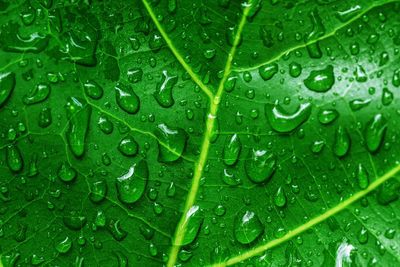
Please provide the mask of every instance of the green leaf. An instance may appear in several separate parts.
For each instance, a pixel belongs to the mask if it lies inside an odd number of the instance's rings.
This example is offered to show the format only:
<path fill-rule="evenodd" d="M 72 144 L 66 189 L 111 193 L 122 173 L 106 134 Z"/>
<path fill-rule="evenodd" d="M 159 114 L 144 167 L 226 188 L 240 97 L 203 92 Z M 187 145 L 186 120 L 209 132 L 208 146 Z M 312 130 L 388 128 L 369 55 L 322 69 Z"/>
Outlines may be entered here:
<path fill-rule="evenodd" d="M 400 169 L 399 114 L 400 0 L 321 0 L 313 1 L 271 0 L 233 0 L 203 1 L 161 0 L 101 1 L 78 0 L 62 1 L 54 0 L 0 1 L 0 203 L 0 266 L 274 266 L 396 266 L 400 265 L 399 210 Z"/>

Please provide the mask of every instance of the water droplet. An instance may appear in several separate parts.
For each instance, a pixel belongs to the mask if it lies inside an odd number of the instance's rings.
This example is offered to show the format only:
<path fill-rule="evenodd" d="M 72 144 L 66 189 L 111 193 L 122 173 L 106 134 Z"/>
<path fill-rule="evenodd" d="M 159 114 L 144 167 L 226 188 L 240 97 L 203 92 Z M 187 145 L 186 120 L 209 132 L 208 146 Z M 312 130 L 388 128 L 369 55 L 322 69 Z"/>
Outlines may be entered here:
<path fill-rule="evenodd" d="M 121 241 L 129 234 L 121 228 L 120 224 L 120 220 L 116 220 L 110 219 L 112 220 L 107 221 L 106 228 L 108 230 L 115 240 L 120 241 Z"/>
<path fill-rule="evenodd" d="M 154 133 L 157 138 L 158 138 L 159 144 L 158 146 L 159 148 L 158 160 L 161 162 L 172 162 L 178 160 L 182 155 L 184 151 L 188 137 L 187 133 L 181 128 L 174 128 L 170 127 L 165 124 L 159 124 L 156 129 Z"/>
<path fill-rule="evenodd" d="M 354 74 L 356 77 L 356 81 L 359 82 L 366 82 L 368 78 L 366 73 L 364 69 L 361 65 L 357 65 L 356 68 L 355 72 L 354 70 Z"/>
<path fill-rule="evenodd" d="M 171 107 L 174 103 L 174 100 L 172 96 L 172 90 L 174 86 L 177 82 L 178 81 L 178 77 L 174 75 L 170 76 L 164 69 L 163 74 L 163 75 L 160 82 L 156 85 L 156 90 L 153 94 L 153 95 L 159 104 L 160 105 L 165 108 Z"/>
<path fill-rule="evenodd" d="M 22 170 L 24 164 L 23 163 L 23 159 L 21 155 L 21 153 L 19 149 L 16 145 L 8 145 L 6 151 L 6 161 L 9 168 L 12 172 L 18 172 Z"/>
<path fill-rule="evenodd" d="M 368 187 L 369 183 L 369 175 L 366 169 L 363 164 L 359 163 L 358 168 L 357 166 L 356 177 L 357 175 L 358 184 L 361 189 L 365 189 Z"/>
<path fill-rule="evenodd" d="M 118 267 L 128 267 L 128 259 L 126 255 L 125 255 L 120 251 L 112 251 L 112 252 L 117 258 L 118 263 Z"/>
<path fill-rule="evenodd" d="M 143 72 L 144 71 L 140 68 L 136 68 L 132 69 L 129 69 L 127 73 L 128 81 L 132 83 L 136 83 L 142 80 Z"/>
<path fill-rule="evenodd" d="M 42 108 L 39 114 L 38 123 L 39 127 L 44 128 L 48 127 L 52 122 L 52 120 L 51 109 L 46 107 L 45 107 L 43 108 Z"/>
<path fill-rule="evenodd" d="M 311 150 L 312 152 L 318 154 L 316 153 L 320 153 L 325 145 L 325 141 L 321 140 L 317 140 L 319 141 L 314 141 L 311 145 Z"/>
<path fill-rule="evenodd" d="M 352 110 L 353 111 L 357 111 L 369 105 L 371 101 L 371 99 L 361 100 L 363 99 L 355 99 L 351 101 L 350 101 L 349 105 Z"/>
<path fill-rule="evenodd" d="M 117 103 L 120 107 L 121 109 L 130 114 L 134 114 L 138 111 L 140 106 L 140 102 L 139 97 L 133 92 L 132 87 L 121 83 L 118 83 L 115 87 L 116 99 Z"/>
<path fill-rule="evenodd" d="M 16 80 L 15 73 L 11 72 L 7 72 L 9 73 L 1 73 L 0 76 L 0 108 L 3 106 L 8 99 L 12 93 L 15 86 Z"/>
<path fill-rule="evenodd" d="M 51 91 L 50 85 L 44 84 L 39 84 L 35 86 L 33 90 L 31 90 L 28 94 L 23 97 L 23 102 L 27 105 L 29 105 L 39 103 L 47 99 L 50 94 L 50 89 Z"/>
<path fill-rule="evenodd" d="M 225 184 L 232 186 L 236 186 L 242 184 L 242 180 L 234 175 L 233 172 L 232 173 L 230 169 L 224 169 L 222 176 L 222 179 Z"/>
<path fill-rule="evenodd" d="M 91 112 L 91 107 L 88 105 L 84 105 L 82 100 L 78 98 L 70 97 L 65 107 L 69 124 L 68 130 L 66 132 L 66 137 L 70 148 L 72 152 L 76 157 L 80 157 L 84 154 L 85 148 L 85 140 L 87 132 L 89 127 L 89 123 Z"/>
<path fill-rule="evenodd" d="M 96 100 L 100 99 L 103 95 L 103 90 L 101 86 L 99 84 L 92 80 L 87 80 L 84 84 L 84 90 L 86 94 L 86 95 L 95 100 Z"/>
<path fill-rule="evenodd" d="M 377 200 L 379 204 L 383 205 L 387 205 L 392 202 L 398 199 L 399 195 L 398 194 L 400 187 L 400 182 L 394 179 L 393 179 L 385 181 L 383 184 L 382 183 L 379 187 L 377 191 Z"/>
<path fill-rule="evenodd" d="M 106 134 L 111 134 L 113 130 L 113 124 L 109 119 L 107 116 L 103 115 L 99 116 L 98 125 L 101 131 Z"/>
<path fill-rule="evenodd" d="M 103 179 L 102 179 L 90 183 L 90 192 L 89 197 L 92 202 L 97 203 L 101 202 L 105 198 L 107 194 L 108 188 L 106 181 Z"/>
<path fill-rule="evenodd" d="M 256 183 L 261 183 L 269 180 L 274 172 L 276 168 L 276 157 L 271 151 L 265 150 L 255 149 L 251 149 L 245 161 L 244 165 L 246 173 L 250 180 Z"/>
<path fill-rule="evenodd" d="M 345 22 L 349 20 L 355 16 L 361 11 L 361 7 L 359 5 L 356 5 L 352 6 L 346 10 L 341 11 L 337 11 L 337 17 L 338 17 L 340 21 Z"/>
<path fill-rule="evenodd" d="M 181 246 L 184 246 L 189 244 L 193 242 L 197 236 L 199 232 L 201 226 L 203 222 L 203 215 L 199 208 L 199 206 L 192 206 L 187 213 L 185 219 L 185 224 L 186 226 L 184 232 L 183 238 L 181 242 Z"/>
<path fill-rule="evenodd" d="M 71 250 L 72 244 L 72 239 L 67 236 L 62 240 L 55 244 L 55 248 L 58 252 L 64 254 Z"/>
<path fill-rule="evenodd" d="M 237 161 L 238 160 L 242 145 L 241 144 L 239 136 L 235 134 L 230 137 L 226 138 L 223 150 L 223 161 L 226 165 L 230 166 L 234 165 Z"/>
<path fill-rule="evenodd" d="M 167 190 L 166 195 L 169 197 L 174 197 L 176 192 L 176 187 L 174 183 L 175 182 L 171 182 L 168 187 Z"/>
<path fill-rule="evenodd" d="M 64 223 L 69 229 L 74 230 L 79 230 L 85 225 L 87 221 L 86 217 L 80 214 L 80 213 L 76 211 L 72 211 L 67 214 L 68 215 L 63 216 L 63 221 Z"/>
<path fill-rule="evenodd" d="M 311 103 L 300 104 L 300 107 L 294 113 L 290 114 L 283 110 L 280 105 L 276 102 L 275 104 L 265 104 L 265 110 L 266 116 L 271 126 L 275 131 L 283 133 L 287 133 L 292 131 L 306 121 L 309 117 L 311 113 Z"/>
<path fill-rule="evenodd" d="M 302 68 L 301 65 L 295 62 L 293 62 L 289 64 L 289 72 L 290 76 L 292 76 L 294 78 L 298 77 L 301 73 L 302 72 Z"/>
<path fill-rule="evenodd" d="M 279 187 L 276 193 L 274 198 L 274 202 L 276 206 L 281 208 L 285 206 L 287 201 L 286 195 L 284 190 L 282 186 L 280 187 Z"/>
<path fill-rule="evenodd" d="M 382 114 L 377 114 L 367 123 L 365 133 L 365 137 L 367 148 L 372 153 L 376 152 L 379 148 L 383 140 L 387 127 L 387 121 L 383 116 Z"/>
<path fill-rule="evenodd" d="M 338 118 L 339 114 L 336 109 L 320 109 L 318 113 L 318 119 L 320 123 L 325 125 L 331 123 Z"/>
<path fill-rule="evenodd" d="M 131 135 L 127 135 L 121 140 L 118 146 L 118 150 L 124 155 L 130 157 L 131 157 L 135 156 L 138 152 L 138 145 L 134 139 Z"/>
<path fill-rule="evenodd" d="M 270 80 L 278 71 L 278 67 L 277 63 L 272 63 L 270 64 L 264 65 L 259 68 L 259 74 L 263 80 Z"/>
<path fill-rule="evenodd" d="M 245 210 L 247 211 L 242 211 L 237 214 L 234 221 L 234 235 L 237 241 L 242 244 L 248 244 L 252 242 L 259 236 L 263 233 L 264 227 L 257 215 L 253 211 Z"/>
<path fill-rule="evenodd" d="M 148 168 L 147 163 L 143 160 L 139 161 L 139 162 L 132 165 L 127 173 L 116 179 L 116 183 L 118 194 L 120 201 L 127 204 L 131 204 L 135 202 L 140 199 L 144 192 L 147 184 L 148 174 Z"/>
<path fill-rule="evenodd" d="M 383 88 L 382 93 L 382 103 L 385 107 L 386 106 L 391 104 L 394 98 L 394 96 L 392 92 L 387 88 Z"/>
<path fill-rule="evenodd" d="M 77 171 L 70 166 L 69 163 L 65 162 L 63 163 L 62 163 L 57 172 L 57 174 L 60 180 L 64 182 L 69 182 L 73 181 L 76 177 L 77 175 Z"/>
<path fill-rule="evenodd" d="M 358 237 L 357 237 L 360 244 L 366 244 L 368 241 L 368 232 L 366 228 L 362 227 L 358 235 Z"/>
<path fill-rule="evenodd" d="M 343 126 L 339 126 L 336 130 L 335 135 L 335 139 L 333 147 L 334 154 L 338 157 L 342 157 L 346 155 L 348 152 L 350 147 L 350 143 L 351 143 L 350 137 L 347 131 Z"/>
<path fill-rule="evenodd" d="M 306 87 L 311 90 L 317 92 L 325 92 L 332 88 L 333 85 L 335 81 L 335 79 L 332 65 L 328 65 L 325 69 L 315 70 L 311 71 L 309 76 L 303 81 Z"/>

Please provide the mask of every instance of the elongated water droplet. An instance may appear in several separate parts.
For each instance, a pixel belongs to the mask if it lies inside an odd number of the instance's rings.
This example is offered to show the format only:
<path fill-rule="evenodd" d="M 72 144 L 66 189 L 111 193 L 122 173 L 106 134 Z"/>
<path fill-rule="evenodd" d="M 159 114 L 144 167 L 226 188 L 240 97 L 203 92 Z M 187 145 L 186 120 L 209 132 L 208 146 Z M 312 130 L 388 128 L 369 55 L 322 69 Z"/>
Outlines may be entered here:
<path fill-rule="evenodd" d="M 223 152 L 223 161 L 226 165 L 230 166 L 234 165 L 237 161 L 238 160 L 242 145 L 241 144 L 239 136 L 235 134 L 230 137 L 226 138 L 224 147 Z"/>
<path fill-rule="evenodd" d="M 99 84 L 92 80 L 87 80 L 84 84 L 84 90 L 86 94 L 86 95 L 95 100 L 96 100 L 100 99 L 103 95 L 103 89 Z"/>
<path fill-rule="evenodd" d="M 372 153 L 376 152 L 379 148 L 383 140 L 387 127 L 387 120 L 383 117 L 384 116 L 380 113 L 376 115 L 367 123 L 365 133 L 365 137 L 367 148 Z"/>
<path fill-rule="evenodd" d="M 271 151 L 258 149 L 251 149 L 248 155 L 244 165 L 246 173 L 250 180 L 256 183 L 261 183 L 269 180 L 274 172 L 276 168 L 276 157 Z"/>
<path fill-rule="evenodd" d="M 118 194 L 120 201 L 127 204 L 131 204 L 135 202 L 140 199 L 144 192 L 147 184 L 148 174 L 148 167 L 146 161 L 142 160 L 137 163 L 133 164 L 129 169 L 127 173 L 116 179 L 116 183 Z"/>
<path fill-rule="evenodd" d="M 1 73 L 0 76 L 0 108 L 3 106 L 8 99 L 12 93 L 15 86 L 16 80 L 15 73 L 11 72 L 7 72 L 9 73 Z"/>
<path fill-rule="evenodd" d="M 19 149 L 16 145 L 9 145 L 6 150 L 6 158 L 7 164 L 9 168 L 12 172 L 18 172 L 22 170 L 23 166 L 23 161 L 20 150 Z"/>
<path fill-rule="evenodd" d="M 357 166 L 356 177 L 357 175 L 358 184 L 361 189 L 365 189 L 368 187 L 369 183 L 369 175 L 366 169 L 363 164 L 359 163 L 358 168 Z"/>
<path fill-rule="evenodd" d="M 52 122 L 52 120 L 51 109 L 46 107 L 45 107 L 40 111 L 39 115 L 38 122 L 39 127 L 44 128 L 48 127 Z"/>
<path fill-rule="evenodd" d="M 97 203 L 101 202 L 105 198 L 107 194 L 108 188 L 106 181 L 103 179 L 102 179 L 90 183 L 90 192 L 89 197 L 92 202 Z"/>
<path fill-rule="evenodd" d="M 131 157 L 135 156 L 138 152 L 138 145 L 134 138 L 130 135 L 125 136 L 120 142 L 118 146 L 118 150 L 124 155 L 130 157 Z"/>
<path fill-rule="evenodd" d="M 317 92 L 325 92 L 332 88 L 333 85 L 335 81 L 335 79 L 332 65 L 328 65 L 325 69 L 315 70 L 311 71 L 309 76 L 303 81 L 306 87 L 311 90 Z"/>
<path fill-rule="evenodd" d="M 333 147 L 334 154 L 339 157 L 341 157 L 345 156 L 348 152 L 350 147 L 350 143 L 351 143 L 350 137 L 347 131 L 343 126 L 339 126 L 336 130 L 335 135 L 335 139 Z"/>
<path fill-rule="evenodd" d="M 286 200 L 286 195 L 282 186 L 280 187 L 279 187 L 276 193 L 274 198 L 274 202 L 276 206 L 281 208 L 285 206 L 286 204 L 287 198 Z"/>
<path fill-rule="evenodd" d="M 164 69 L 163 74 L 163 75 L 160 82 L 156 85 L 156 90 L 153 94 L 153 95 L 157 101 L 162 107 L 166 108 L 170 107 L 174 104 L 174 100 L 172 96 L 172 90 L 174 86 L 177 82 L 178 81 L 178 77 L 174 75 L 170 76 Z"/>
<path fill-rule="evenodd" d="M 349 20 L 353 17 L 357 15 L 361 10 L 361 6 L 357 5 L 354 5 L 347 9 L 342 11 L 337 11 L 337 17 L 338 17 L 340 21 L 345 22 Z"/>
<path fill-rule="evenodd" d="M 394 96 L 392 92 L 387 88 L 383 88 L 382 93 L 382 104 L 385 106 L 387 106 L 391 104 L 394 98 Z"/>
<path fill-rule="evenodd" d="M 339 114 L 336 109 L 321 109 L 318 113 L 318 119 L 320 123 L 325 125 L 331 123 L 338 118 Z"/>
<path fill-rule="evenodd" d="M 203 215 L 199 208 L 199 206 L 192 206 L 186 215 L 185 219 L 185 223 L 186 227 L 185 228 L 183 240 L 182 239 L 181 245 L 184 246 L 189 244 L 193 242 L 197 236 L 204 219 Z"/>
<path fill-rule="evenodd" d="M 140 105 L 140 101 L 138 96 L 133 91 L 131 86 L 120 83 L 118 83 L 115 88 L 116 97 L 116 101 L 118 105 L 119 105 L 121 109 L 130 114 L 134 114 L 138 112 Z"/>
<path fill-rule="evenodd" d="M 248 244 L 252 242 L 263 233 L 264 227 L 256 213 L 247 209 L 246 211 L 242 211 L 237 214 L 234 221 L 234 235 L 237 241 L 242 244 Z"/>
<path fill-rule="evenodd" d="M 358 235 L 358 237 L 357 237 L 360 244 L 364 244 L 368 242 L 368 232 L 366 228 L 362 227 Z"/>
<path fill-rule="evenodd" d="M 28 94 L 23 97 L 23 102 L 27 105 L 29 105 L 39 103 L 47 99 L 50 94 L 50 89 L 51 91 L 50 85 L 44 84 L 39 84 L 35 86 L 33 90 L 31 90 Z"/>
<path fill-rule="evenodd" d="M 159 124 L 156 129 L 154 133 L 157 138 L 158 138 L 159 144 L 158 146 L 159 148 L 158 160 L 161 162 L 172 162 L 178 160 L 182 155 L 184 151 L 188 137 L 187 133 L 181 128 L 174 128 L 170 127 L 165 124 Z"/>
<path fill-rule="evenodd" d="M 364 69 L 361 65 L 357 65 L 356 68 L 356 70 L 354 72 L 355 78 L 356 76 L 356 81 L 359 82 L 366 82 L 368 78 L 366 73 Z"/>
<path fill-rule="evenodd" d="M 369 105 L 371 101 L 371 99 L 364 99 L 366 100 L 360 99 L 355 99 L 351 101 L 350 101 L 349 105 L 352 110 L 353 111 L 357 111 Z"/>
<path fill-rule="evenodd" d="M 128 267 L 128 259 L 126 255 L 125 255 L 120 251 L 113 251 L 112 253 L 117 257 L 118 265 L 118 267 Z"/>
<path fill-rule="evenodd" d="M 311 150 L 312 152 L 318 154 L 316 153 L 320 153 L 325 145 L 325 141 L 321 140 L 317 140 L 319 141 L 314 141 L 311 145 Z"/>
<path fill-rule="evenodd" d="M 272 63 L 270 64 L 264 65 L 259 68 L 259 74 L 263 80 L 270 80 L 278 71 L 278 67 L 277 63 Z"/>
<path fill-rule="evenodd" d="M 271 126 L 275 131 L 283 133 L 287 133 L 292 131 L 306 121 L 309 117 L 311 113 L 311 104 L 309 103 L 301 104 L 297 111 L 291 114 L 290 114 L 283 110 L 277 102 L 274 104 L 265 104 L 265 110 L 266 116 Z"/>
<path fill-rule="evenodd" d="M 84 154 L 85 148 L 85 141 L 86 135 L 88 131 L 89 126 L 89 122 L 91 114 L 91 107 L 78 98 L 70 97 L 65 107 L 68 120 L 69 118 L 69 126 L 66 132 L 66 137 L 70 148 L 72 152 L 76 157 L 80 157 Z"/>

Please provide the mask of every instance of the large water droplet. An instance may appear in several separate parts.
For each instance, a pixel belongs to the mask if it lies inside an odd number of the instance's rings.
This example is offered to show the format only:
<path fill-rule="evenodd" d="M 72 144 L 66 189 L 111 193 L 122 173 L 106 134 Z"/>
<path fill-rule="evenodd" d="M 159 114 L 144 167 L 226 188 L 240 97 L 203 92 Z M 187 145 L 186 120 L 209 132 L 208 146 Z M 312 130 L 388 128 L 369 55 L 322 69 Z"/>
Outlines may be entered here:
<path fill-rule="evenodd" d="M 333 147 L 334 154 L 339 157 L 343 157 L 344 156 L 348 153 L 350 146 L 351 142 L 350 137 L 347 131 L 343 126 L 339 126 L 336 130 L 335 135 L 335 139 Z"/>
<path fill-rule="evenodd" d="M 117 103 L 120 107 L 121 109 L 130 114 L 134 114 L 139 110 L 140 102 L 139 98 L 133 91 L 131 86 L 120 83 L 118 83 L 115 88 L 116 98 Z"/>
<path fill-rule="evenodd" d="M 244 165 L 246 173 L 250 180 L 256 183 L 261 183 L 269 180 L 276 168 L 276 157 L 271 151 L 265 150 L 255 149 L 251 149 L 248 155 Z"/>
<path fill-rule="evenodd" d="M 10 96 L 15 86 L 16 80 L 15 73 L 11 72 L 7 72 L 9 73 L 1 73 L 0 76 L 0 108 L 3 106 Z"/>
<path fill-rule="evenodd" d="M 23 97 L 23 102 L 27 105 L 29 105 L 41 102 L 47 99 L 50 94 L 50 85 L 44 84 L 39 84 L 35 86 L 33 90 L 31 90 L 28 94 Z"/>
<path fill-rule="evenodd" d="M 129 169 L 127 173 L 116 179 L 116 183 L 118 194 L 120 201 L 127 204 L 131 204 L 137 201 L 142 196 L 144 191 L 147 184 L 148 174 L 148 167 L 146 161 L 142 160 L 137 163 L 133 164 Z"/>
<path fill-rule="evenodd" d="M 183 240 L 182 239 L 181 245 L 184 246 L 189 244 L 193 242 L 197 236 L 204 219 L 202 213 L 199 208 L 199 206 L 192 206 L 186 215 L 185 219 L 185 223 L 186 227 L 185 228 Z"/>
<path fill-rule="evenodd" d="M 368 187 L 369 183 L 369 175 L 366 169 L 363 164 L 359 163 L 358 168 L 357 166 L 356 177 L 357 175 L 358 184 L 361 189 L 365 189 Z"/>
<path fill-rule="evenodd" d="M 263 80 L 270 80 L 278 71 L 278 67 L 277 63 L 272 63 L 270 64 L 264 65 L 259 68 L 259 73 Z"/>
<path fill-rule="evenodd" d="M 6 161 L 9 168 L 12 172 L 19 172 L 23 167 L 23 161 L 20 150 L 19 149 L 16 145 L 9 145 L 6 150 Z"/>
<path fill-rule="evenodd" d="M 234 165 L 237 161 L 238 160 L 242 145 L 241 144 L 239 136 L 235 134 L 230 137 L 226 138 L 223 150 L 223 161 L 226 165 L 230 166 Z"/>
<path fill-rule="evenodd" d="M 122 241 L 127 236 L 128 232 L 127 232 L 121 228 L 120 224 L 120 220 L 116 220 L 110 219 L 112 220 L 107 221 L 106 229 L 110 232 L 114 239 L 118 241 Z"/>
<path fill-rule="evenodd" d="M 382 114 L 377 114 L 367 123 L 365 133 L 365 137 L 367 148 L 371 153 L 376 152 L 379 148 L 383 140 L 387 127 L 387 121 L 383 116 Z"/>
<path fill-rule="evenodd" d="M 69 118 L 69 126 L 66 132 L 66 137 L 70 148 L 72 152 L 76 157 L 80 157 L 84 154 L 85 148 L 85 141 L 86 135 L 88 131 L 91 112 L 91 106 L 88 105 L 78 98 L 70 97 L 65 107 L 68 120 Z"/>
<path fill-rule="evenodd" d="M 84 84 L 84 90 L 87 96 L 88 96 L 93 99 L 97 100 L 101 98 L 103 94 L 103 90 L 101 86 L 99 84 L 92 80 L 87 80 Z"/>
<path fill-rule="evenodd" d="M 248 244 L 252 242 L 259 236 L 263 233 L 264 227 L 257 215 L 253 211 L 245 210 L 247 211 L 242 211 L 237 214 L 234 221 L 234 235 L 237 241 L 242 244 Z"/>
<path fill-rule="evenodd" d="M 90 183 L 90 192 L 89 197 L 92 202 L 97 203 L 101 202 L 105 198 L 107 194 L 108 188 L 106 181 L 103 179 L 102 179 Z"/>
<path fill-rule="evenodd" d="M 326 68 L 319 70 L 315 70 L 311 71 L 309 76 L 303 81 L 306 87 L 311 90 L 317 92 L 325 92 L 332 88 L 333 85 L 335 81 L 335 79 L 332 65 L 328 65 Z"/>
<path fill-rule="evenodd" d="M 55 244 L 55 248 L 59 253 L 64 254 L 71 250 L 72 244 L 72 239 L 67 236 L 62 240 L 58 242 Z"/>
<path fill-rule="evenodd" d="M 185 148 L 188 137 L 187 133 L 181 128 L 174 128 L 170 127 L 165 124 L 159 124 L 156 129 L 154 133 L 158 139 L 159 143 L 158 148 L 159 146 L 159 151 L 158 160 L 161 162 L 172 162 L 178 160 L 182 155 Z"/>
<path fill-rule="evenodd" d="M 339 113 L 334 109 L 321 109 L 318 113 L 318 119 L 320 123 L 325 125 L 328 124 L 329 124 L 335 120 L 336 120 L 339 115 Z"/>
<path fill-rule="evenodd" d="M 274 104 L 265 104 L 265 110 L 266 116 L 271 126 L 275 131 L 285 133 L 291 132 L 303 123 L 308 119 L 311 113 L 311 104 L 309 103 L 301 104 L 297 111 L 291 114 L 290 114 L 283 110 L 277 102 Z"/>
<path fill-rule="evenodd" d="M 80 230 L 86 224 L 87 220 L 86 216 L 80 214 L 79 212 L 75 211 L 70 211 L 67 215 L 63 216 L 63 221 L 64 223 L 69 229 L 74 230 Z"/>
<path fill-rule="evenodd" d="M 68 164 L 70 163 L 65 162 L 63 163 L 62 163 L 57 172 L 57 174 L 60 180 L 64 182 L 69 182 L 73 181 L 76 177 L 77 175 L 77 171 Z"/>
<path fill-rule="evenodd" d="M 174 104 L 174 100 L 172 96 L 172 89 L 177 82 L 178 81 L 178 77 L 174 75 L 170 76 L 171 75 L 168 75 L 167 71 L 163 71 L 163 75 L 160 82 L 156 85 L 156 90 L 153 94 L 153 95 L 157 101 L 162 107 L 166 108 L 170 107 Z"/>
<path fill-rule="evenodd" d="M 131 135 L 127 135 L 127 136 L 123 138 L 120 142 L 118 146 L 118 150 L 124 155 L 130 157 L 135 156 L 138 152 L 138 145 L 137 143 Z"/>

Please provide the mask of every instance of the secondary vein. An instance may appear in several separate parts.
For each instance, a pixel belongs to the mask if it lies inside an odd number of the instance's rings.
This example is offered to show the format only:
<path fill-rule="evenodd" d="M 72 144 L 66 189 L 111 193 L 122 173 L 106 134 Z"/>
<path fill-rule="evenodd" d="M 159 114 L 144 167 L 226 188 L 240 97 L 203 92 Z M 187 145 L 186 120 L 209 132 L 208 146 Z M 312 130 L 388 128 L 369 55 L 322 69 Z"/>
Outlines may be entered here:
<path fill-rule="evenodd" d="M 158 30 L 167 44 L 170 49 L 177 59 L 195 82 L 204 92 L 211 100 L 213 98 L 213 94 L 209 89 L 193 71 L 190 67 L 184 60 L 178 52 L 172 42 L 169 38 L 159 22 L 156 17 L 150 5 L 147 0 L 142 0 L 143 3 L 151 18 L 155 24 Z"/>

